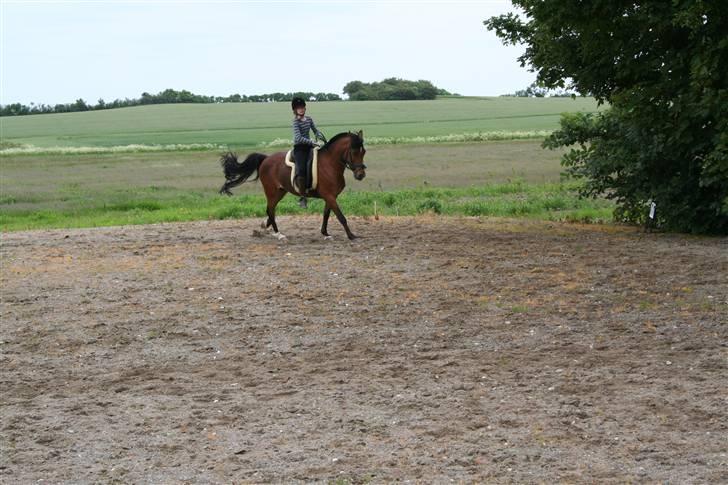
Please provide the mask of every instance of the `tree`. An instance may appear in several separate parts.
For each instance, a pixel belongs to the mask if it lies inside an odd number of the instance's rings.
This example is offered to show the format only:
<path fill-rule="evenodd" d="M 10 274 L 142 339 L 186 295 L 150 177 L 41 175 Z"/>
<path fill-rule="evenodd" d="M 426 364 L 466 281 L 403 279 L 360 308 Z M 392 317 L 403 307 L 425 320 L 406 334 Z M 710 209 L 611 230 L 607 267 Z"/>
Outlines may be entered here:
<path fill-rule="evenodd" d="M 358 101 L 367 100 L 396 100 L 435 99 L 438 94 L 449 94 L 447 91 L 439 89 L 433 85 L 430 81 L 423 80 L 415 81 L 406 80 L 392 77 L 385 79 L 381 82 L 368 83 L 364 83 L 360 81 L 351 81 L 344 86 L 343 92 L 348 95 L 350 100 Z"/>
<path fill-rule="evenodd" d="M 651 201 L 657 205 L 656 222 L 664 229 L 700 233 L 728 233 L 728 36 L 728 12 L 720 2 L 695 0 L 677 1 L 651 0 L 513 0 L 513 4 L 524 10 L 525 18 L 510 14 L 490 18 L 483 23 L 506 43 L 526 45 L 526 51 L 518 60 L 536 72 L 539 84 L 549 89 L 569 87 L 584 95 L 592 95 L 601 103 L 608 103 L 611 108 L 597 113 L 562 116 L 561 127 L 544 142 L 546 148 L 573 147 L 561 160 L 567 174 L 585 179 L 582 196 L 602 195 L 617 201 L 616 219 L 635 223 L 646 222 Z"/>
<path fill-rule="evenodd" d="M 85 101 L 81 98 L 78 98 L 71 108 L 71 111 L 86 111 L 90 109 L 90 108 Z"/>
<path fill-rule="evenodd" d="M 354 94 L 361 91 L 364 87 L 364 83 L 360 81 L 356 80 L 357 81 L 352 81 L 346 84 L 343 89 L 343 93 L 347 95 L 351 98 Z"/>

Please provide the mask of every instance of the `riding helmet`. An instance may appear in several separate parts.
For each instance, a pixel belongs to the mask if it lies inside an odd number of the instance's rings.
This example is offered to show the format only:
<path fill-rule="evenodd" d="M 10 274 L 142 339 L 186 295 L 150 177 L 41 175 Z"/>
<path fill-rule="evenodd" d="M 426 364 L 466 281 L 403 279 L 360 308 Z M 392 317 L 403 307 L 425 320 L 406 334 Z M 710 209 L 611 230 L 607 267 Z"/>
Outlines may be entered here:
<path fill-rule="evenodd" d="M 305 100 L 300 97 L 294 97 L 292 100 L 292 109 L 294 110 L 300 107 L 304 107 L 307 105 L 306 104 Z"/>

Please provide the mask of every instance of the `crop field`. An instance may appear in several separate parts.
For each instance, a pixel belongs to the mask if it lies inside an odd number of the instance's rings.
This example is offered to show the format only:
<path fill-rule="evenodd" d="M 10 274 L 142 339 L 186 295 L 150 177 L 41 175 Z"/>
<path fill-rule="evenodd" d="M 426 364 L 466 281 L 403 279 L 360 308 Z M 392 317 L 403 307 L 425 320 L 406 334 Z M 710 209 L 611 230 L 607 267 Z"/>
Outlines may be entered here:
<path fill-rule="evenodd" d="M 223 145 L 233 148 L 255 146 L 278 139 L 290 139 L 291 106 L 287 103 L 238 103 L 234 104 L 219 104 L 157 105 L 91 112 L 0 118 L 4 142 L 32 145 L 37 147 L 122 146 L 133 144 L 150 145 L 201 144 Z M 548 98 L 534 99 L 512 98 L 451 98 L 433 101 L 341 102 L 310 103 L 308 113 L 328 136 L 344 131 L 363 129 L 366 137 L 418 137 L 480 132 L 529 132 L 556 129 L 561 112 L 591 112 L 599 109 L 592 98 Z"/>

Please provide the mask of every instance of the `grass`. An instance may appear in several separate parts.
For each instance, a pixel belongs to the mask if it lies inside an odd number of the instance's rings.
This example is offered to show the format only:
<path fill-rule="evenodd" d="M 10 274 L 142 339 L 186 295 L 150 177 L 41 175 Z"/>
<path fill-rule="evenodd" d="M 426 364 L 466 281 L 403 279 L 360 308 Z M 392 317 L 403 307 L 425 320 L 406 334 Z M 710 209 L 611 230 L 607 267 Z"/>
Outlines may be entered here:
<path fill-rule="evenodd" d="M 350 191 L 340 197 L 341 206 L 347 215 L 370 216 L 433 214 L 446 215 L 522 217 L 555 220 L 580 221 L 607 221 L 611 219 L 611 204 L 600 200 L 581 200 L 576 195 L 577 186 L 573 184 L 531 184 L 520 181 L 467 188 L 402 189 L 384 192 Z M 91 227 L 188 221 L 230 219 L 265 216 L 265 197 L 261 194 L 242 194 L 232 197 L 217 196 L 213 193 L 196 191 L 158 197 L 160 189 L 155 187 L 132 190 L 118 190 L 106 193 L 104 200 L 96 194 L 80 191 L 70 197 L 64 209 L 54 209 L 3 211 L 0 215 L 0 228 L 5 231 L 48 228 Z M 296 197 L 286 197 L 279 203 L 277 213 L 281 215 L 319 213 L 323 210 L 323 201 L 312 199 L 307 210 L 298 208 Z"/>
<path fill-rule="evenodd" d="M 221 197 L 216 193 L 223 181 L 217 151 L 195 152 L 59 155 L 3 157 L 0 184 L 0 231 L 10 231 L 46 228 L 85 227 L 264 216 L 265 203 L 259 182 L 249 183 L 235 189 L 236 197 Z M 408 215 L 426 213 L 448 215 L 528 217 L 563 220 L 600 221 L 609 219 L 610 205 L 602 201 L 579 201 L 575 195 L 576 185 L 561 183 L 559 153 L 542 150 L 536 140 L 472 144 L 420 145 L 384 145 L 370 148 L 367 153 L 368 172 L 365 181 L 357 182 L 347 175 L 348 186 L 340 198 L 343 209 L 350 215 L 372 216 L 376 207 L 379 215 Z M 293 197 L 286 197 L 279 207 L 279 214 L 313 213 L 324 209 L 319 201 L 312 201 L 309 211 L 299 210 Z"/>
<path fill-rule="evenodd" d="M 89 195 L 83 200 L 108 200 L 110 193 L 128 190 L 132 191 L 143 190 L 138 197 L 177 198 L 193 191 L 215 193 L 224 181 L 218 159 L 221 151 L 190 152 L 110 153 L 69 155 L 26 155 L 0 158 L 0 212 L 22 209 L 64 209 L 75 200 L 74 196 L 80 191 Z M 432 186 L 452 187 L 489 184 L 518 178 L 530 183 L 559 182 L 560 175 L 559 153 L 541 149 L 539 141 L 525 141 L 424 145 L 385 145 L 368 148 L 365 161 L 369 167 L 365 181 L 355 182 L 349 177 L 348 188 L 355 190 L 376 191 Z M 246 184 L 235 191 L 259 195 L 262 191 L 258 184 Z M 147 194 L 148 187 L 158 188 Z M 239 151 L 242 157 L 248 151 Z"/>
<path fill-rule="evenodd" d="M 63 147 L 64 146 L 44 147 L 14 143 L 6 143 L 0 150 L 0 157 L 24 155 L 63 155 L 141 153 L 152 152 L 172 152 L 195 151 L 224 150 L 229 148 L 224 145 L 202 144 L 141 145 L 137 144 L 105 147 L 95 146 Z M 455 143 L 485 142 L 489 141 L 543 139 L 549 135 L 550 131 L 507 131 L 467 133 L 434 136 L 400 137 L 368 137 L 366 141 L 367 146 L 385 145 Z M 262 150 L 286 149 L 291 147 L 293 142 L 289 139 L 278 138 L 270 142 L 262 142 L 257 146 Z"/>
<path fill-rule="evenodd" d="M 291 140 L 290 115 L 289 103 L 228 103 L 224 104 L 188 104 L 143 106 L 109 110 L 0 118 L 3 146 L 9 148 L 27 145 L 41 148 L 58 147 L 116 147 L 132 145 L 150 146 L 171 145 L 205 145 L 237 147 L 253 147 L 279 139 Z M 598 109 L 592 98 L 452 98 L 429 101 L 322 102 L 309 104 L 309 113 L 328 136 L 344 131 L 364 129 L 365 136 L 387 139 L 449 136 L 469 133 L 550 131 L 556 128 L 561 112 L 592 112 Z"/>

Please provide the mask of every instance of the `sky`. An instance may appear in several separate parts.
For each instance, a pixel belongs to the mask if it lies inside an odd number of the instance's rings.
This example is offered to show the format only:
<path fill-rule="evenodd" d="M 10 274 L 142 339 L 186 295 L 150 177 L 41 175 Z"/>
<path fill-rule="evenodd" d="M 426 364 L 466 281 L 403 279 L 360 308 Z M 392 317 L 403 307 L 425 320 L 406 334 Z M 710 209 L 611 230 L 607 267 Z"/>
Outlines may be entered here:
<path fill-rule="evenodd" d="M 71 103 L 80 98 L 91 104 L 125 98 L 139 98 L 142 92 L 155 94 L 166 89 L 185 90 L 204 95 L 257 94 L 300 91 L 343 94 L 343 88 L 349 81 L 378 82 L 391 77 L 430 81 L 436 86 L 461 95 L 497 96 L 525 88 L 535 80 L 535 74 L 520 66 L 517 58 L 526 49 L 522 46 L 506 46 L 482 24 L 485 19 L 515 10 L 509 1 L 498 0 L 464 1 L 390 0 L 378 1 L 168 1 L 0 0 L 0 103 L 46 104 Z"/>

